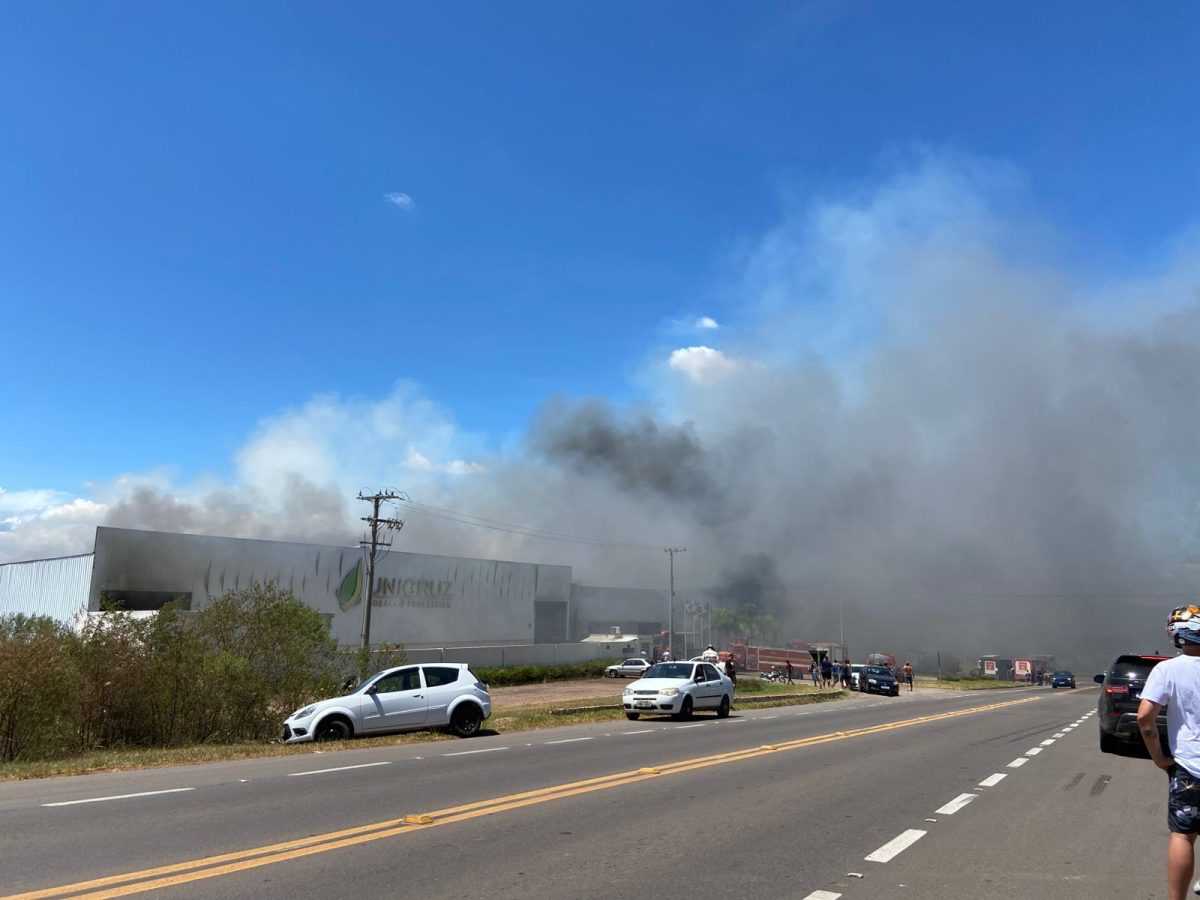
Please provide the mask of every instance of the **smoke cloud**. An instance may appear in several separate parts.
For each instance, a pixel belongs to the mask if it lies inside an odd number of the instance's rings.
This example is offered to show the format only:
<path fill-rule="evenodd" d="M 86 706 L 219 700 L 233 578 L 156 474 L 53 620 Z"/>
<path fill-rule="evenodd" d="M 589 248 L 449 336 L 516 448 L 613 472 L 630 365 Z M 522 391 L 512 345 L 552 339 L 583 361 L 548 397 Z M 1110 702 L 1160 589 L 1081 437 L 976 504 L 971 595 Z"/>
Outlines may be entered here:
<path fill-rule="evenodd" d="M 359 489 L 395 485 L 422 503 L 555 533 L 590 536 L 622 545 L 557 541 L 467 525 L 401 504 L 395 512 L 409 522 L 396 546 L 414 550 L 571 564 L 579 580 L 606 585 L 665 586 L 665 545 L 688 547 L 676 560 L 677 587 L 685 597 L 730 606 L 752 601 L 780 621 L 781 637 L 836 638 L 842 628 L 853 650 L 937 651 L 971 660 L 980 653 L 1051 653 L 1079 667 L 1099 664 L 1114 652 L 1165 649 L 1165 612 L 1195 593 L 1200 563 L 1200 254 L 1191 238 L 1168 248 L 1152 271 L 1116 271 L 1075 248 L 1038 218 L 1020 177 L 1004 165 L 924 153 L 879 180 L 798 207 L 733 261 L 717 348 L 653 347 L 639 377 L 644 398 L 633 408 L 590 398 L 547 398 L 519 446 L 498 449 L 456 427 L 452 417 L 410 384 L 375 402 L 326 397 L 265 421 L 240 455 L 236 484 L 202 486 L 123 484 L 91 497 L 93 517 L 124 526 L 327 542 L 353 542 L 361 531 L 352 497 Z M 37 512 L 7 510 L 0 494 L 0 554 L 46 546 L 53 511 L 79 499 L 60 496 Z"/>

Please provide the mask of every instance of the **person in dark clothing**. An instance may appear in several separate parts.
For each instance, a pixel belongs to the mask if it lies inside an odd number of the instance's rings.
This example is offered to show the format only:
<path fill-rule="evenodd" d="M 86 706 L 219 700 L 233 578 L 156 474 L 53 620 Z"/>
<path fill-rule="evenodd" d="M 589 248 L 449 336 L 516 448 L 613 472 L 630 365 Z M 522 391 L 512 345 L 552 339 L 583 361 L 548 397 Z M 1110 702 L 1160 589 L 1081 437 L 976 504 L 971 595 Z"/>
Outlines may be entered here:
<path fill-rule="evenodd" d="M 786 683 L 793 684 L 793 666 L 789 658 L 786 662 L 785 670 L 786 674 Z"/>
<path fill-rule="evenodd" d="M 735 685 L 737 680 L 736 675 L 736 668 L 731 656 L 725 660 L 724 667 L 725 674 L 728 676 Z"/>

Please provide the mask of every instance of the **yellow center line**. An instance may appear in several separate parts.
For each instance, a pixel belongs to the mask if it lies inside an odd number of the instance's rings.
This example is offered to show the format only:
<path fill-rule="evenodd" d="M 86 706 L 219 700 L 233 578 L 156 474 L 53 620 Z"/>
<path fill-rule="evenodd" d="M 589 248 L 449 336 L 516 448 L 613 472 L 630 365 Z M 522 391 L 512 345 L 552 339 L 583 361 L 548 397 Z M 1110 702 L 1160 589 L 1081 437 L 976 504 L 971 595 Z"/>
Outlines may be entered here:
<path fill-rule="evenodd" d="M 1036 701 L 1039 697 L 1026 698 L 809 737 L 685 760 L 497 797 L 462 805 L 303 838 L 152 868 L 3 897 L 0 900 L 47 900 L 75 895 L 78 900 L 104 900 L 211 878 L 440 826 L 716 765 L 738 762 L 765 756 L 1013 706 Z"/>

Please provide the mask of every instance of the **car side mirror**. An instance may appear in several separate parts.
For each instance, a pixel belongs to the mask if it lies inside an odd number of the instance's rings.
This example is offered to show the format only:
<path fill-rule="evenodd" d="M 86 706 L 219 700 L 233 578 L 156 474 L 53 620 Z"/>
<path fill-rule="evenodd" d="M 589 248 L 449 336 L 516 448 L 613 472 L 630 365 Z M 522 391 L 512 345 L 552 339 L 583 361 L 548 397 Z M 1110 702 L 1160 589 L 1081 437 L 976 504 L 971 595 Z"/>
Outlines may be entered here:
<path fill-rule="evenodd" d="M 1094 675 L 1094 682 L 1100 684 L 1104 683 L 1105 675 L 1101 674 Z"/>
<path fill-rule="evenodd" d="M 378 688 L 376 684 L 373 684 L 365 690 L 364 694 L 374 695 L 378 693 Z"/>

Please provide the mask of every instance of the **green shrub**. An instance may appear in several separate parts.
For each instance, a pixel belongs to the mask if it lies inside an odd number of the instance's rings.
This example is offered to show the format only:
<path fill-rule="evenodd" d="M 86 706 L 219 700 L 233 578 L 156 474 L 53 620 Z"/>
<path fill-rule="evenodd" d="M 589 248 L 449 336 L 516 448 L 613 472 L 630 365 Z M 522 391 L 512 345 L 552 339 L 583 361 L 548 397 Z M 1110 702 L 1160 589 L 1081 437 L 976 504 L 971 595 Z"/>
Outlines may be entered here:
<path fill-rule="evenodd" d="M 75 751 L 77 744 L 72 714 L 73 700 L 78 690 L 78 673 L 74 660 L 76 638 L 66 627 L 47 617 L 29 617 L 17 614 L 0 617 L 0 761 L 41 758 Z"/>
<path fill-rule="evenodd" d="M 605 667 L 621 660 L 607 660 L 559 665 L 522 665 L 516 666 L 472 668 L 476 675 L 490 686 L 508 686 L 603 676 Z"/>

